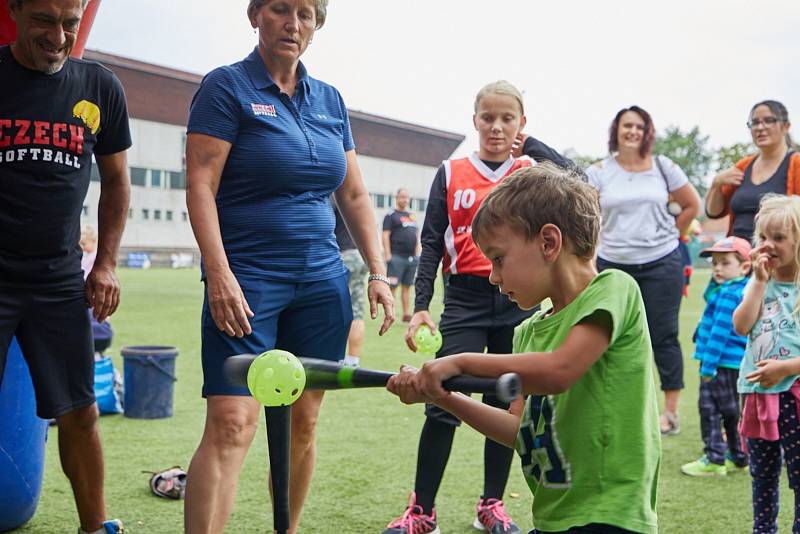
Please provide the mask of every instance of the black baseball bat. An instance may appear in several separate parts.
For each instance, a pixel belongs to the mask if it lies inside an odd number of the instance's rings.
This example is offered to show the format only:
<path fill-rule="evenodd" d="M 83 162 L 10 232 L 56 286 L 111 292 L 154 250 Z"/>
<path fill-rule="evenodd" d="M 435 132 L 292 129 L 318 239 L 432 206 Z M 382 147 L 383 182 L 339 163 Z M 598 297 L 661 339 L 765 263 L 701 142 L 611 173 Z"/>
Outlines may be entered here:
<path fill-rule="evenodd" d="M 384 387 L 388 381 L 396 373 L 347 366 L 333 361 L 299 357 L 306 373 L 306 389 L 330 390 L 375 387 Z M 507 373 L 498 378 L 490 378 L 461 375 L 443 381 L 442 385 L 445 390 L 466 393 L 482 393 L 495 394 L 502 402 L 510 402 L 521 394 L 521 383 L 518 375 L 514 373 Z M 251 363 L 257 356 L 250 354 L 244 354 L 227 358 L 224 367 L 226 377 L 230 383 L 247 386 L 247 372 Z"/>

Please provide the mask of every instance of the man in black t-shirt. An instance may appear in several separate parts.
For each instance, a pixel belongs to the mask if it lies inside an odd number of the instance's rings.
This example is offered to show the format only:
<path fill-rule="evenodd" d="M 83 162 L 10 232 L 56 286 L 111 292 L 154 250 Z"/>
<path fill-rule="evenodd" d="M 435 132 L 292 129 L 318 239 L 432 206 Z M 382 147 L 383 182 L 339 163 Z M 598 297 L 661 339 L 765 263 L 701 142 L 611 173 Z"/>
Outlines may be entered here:
<path fill-rule="evenodd" d="M 114 312 L 119 302 L 120 287 L 115 273 L 116 259 L 127 213 L 130 193 L 126 153 L 131 144 L 125 97 L 120 83 L 111 71 L 96 63 L 69 58 L 80 24 L 85 0 L 8 0 L 9 13 L 17 26 L 17 39 L 9 46 L 0 47 L 0 247 L 0 385 L 10 340 L 16 335 L 33 379 L 39 417 L 58 420 L 59 448 L 63 470 L 71 481 L 82 532 L 118 532 L 122 525 L 116 520 L 106 522 L 103 489 L 103 457 L 97 426 L 97 411 L 93 390 L 94 359 L 87 305 L 100 323 Z M 100 172 L 99 239 L 95 265 L 84 283 L 81 267 L 80 217 L 89 182 L 93 154 Z"/>
<path fill-rule="evenodd" d="M 407 210 L 409 203 L 409 193 L 402 188 L 397 191 L 396 198 L 396 209 L 385 216 L 383 223 L 383 244 L 385 260 L 387 264 L 387 274 L 393 291 L 399 284 L 401 288 L 401 298 L 404 322 L 408 322 L 411 318 L 410 299 L 410 287 L 414 285 L 414 280 L 420 252 L 420 244 L 416 216 Z"/>

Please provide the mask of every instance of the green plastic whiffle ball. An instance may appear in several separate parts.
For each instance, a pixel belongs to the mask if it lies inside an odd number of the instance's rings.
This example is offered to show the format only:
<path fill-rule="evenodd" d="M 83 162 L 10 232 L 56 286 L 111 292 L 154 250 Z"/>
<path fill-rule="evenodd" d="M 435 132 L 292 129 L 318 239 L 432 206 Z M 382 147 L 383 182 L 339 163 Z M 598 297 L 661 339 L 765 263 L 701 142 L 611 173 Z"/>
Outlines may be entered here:
<path fill-rule="evenodd" d="M 261 354 L 250 365 L 247 376 L 248 387 L 253 397 L 263 405 L 268 407 L 287 406 L 295 402 L 303 392 L 306 381 L 305 371 L 299 359 L 290 352 L 274 349 Z"/>
<path fill-rule="evenodd" d="M 429 355 L 433 355 L 442 347 L 442 337 L 440 332 L 438 329 L 434 335 L 427 325 L 421 325 L 417 330 L 415 334 L 415 341 L 419 353 Z"/>

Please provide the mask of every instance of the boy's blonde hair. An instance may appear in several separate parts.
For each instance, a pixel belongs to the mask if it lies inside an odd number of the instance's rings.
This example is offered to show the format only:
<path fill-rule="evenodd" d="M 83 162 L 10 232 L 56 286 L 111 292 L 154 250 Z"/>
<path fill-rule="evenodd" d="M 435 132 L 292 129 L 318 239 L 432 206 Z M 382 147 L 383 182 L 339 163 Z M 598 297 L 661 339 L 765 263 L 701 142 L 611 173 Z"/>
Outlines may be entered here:
<path fill-rule="evenodd" d="M 524 106 L 522 93 L 512 84 L 505 80 L 499 80 L 488 84 L 480 89 L 475 98 L 474 105 L 474 112 L 478 114 L 479 105 L 482 98 L 490 94 L 504 95 L 513 97 L 517 102 L 519 106 L 520 116 L 524 116 Z"/>
<path fill-rule="evenodd" d="M 573 170 L 565 170 L 549 162 L 545 162 L 517 170 L 488 194 L 472 221 L 472 234 L 473 240 L 497 227 L 504 225 L 524 235 L 527 240 L 532 240 L 545 224 L 553 224 L 559 228 L 566 242 L 570 243 L 574 253 L 581 258 L 590 259 L 594 258 L 600 224 L 600 209 L 598 195 L 595 189 L 588 184 Z"/>
<path fill-rule="evenodd" d="M 794 239 L 793 252 L 795 264 L 795 274 L 794 283 L 800 289 L 800 197 L 770 193 L 763 196 L 760 202 L 759 210 L 755 218 L 755 225 L 754 240 L 757 247 L 762 244 L 760 237 L 764 229 L 775 221 Z M 794 315 L 800 316 L 800 298 L 793 307 Z"/>

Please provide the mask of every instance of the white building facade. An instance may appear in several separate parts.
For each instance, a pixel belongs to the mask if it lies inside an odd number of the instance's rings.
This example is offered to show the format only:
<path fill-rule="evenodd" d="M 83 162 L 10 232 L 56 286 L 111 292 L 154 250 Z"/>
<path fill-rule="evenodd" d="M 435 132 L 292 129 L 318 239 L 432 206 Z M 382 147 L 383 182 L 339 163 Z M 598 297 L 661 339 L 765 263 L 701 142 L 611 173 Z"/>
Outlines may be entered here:
<path fill-rule="evenodd" d="M 125 88 L 129 111 L 133 145 L 128 153 L 131 181 L 131 199 L 126 228 L 122 238 L 120 264 L 125 265 L 130 255 L 146 253 L 154 265 L 173 265 L 177 255 L 196 263 L 198 250 L 189 221 L 185 200 L 185 177 L 184 154 L 189 105 L 202 76 L 94 51 L 87 51 L 85 58 L 101 62 L 116 73 Z M 463 140 L 465 136 L 350 110 L 351 125 L 364 181 L 372 199 L 378 229 L 385 214 L 393 208 L 395 194 L 399 188 L 407 189 L 411 198 L 411 211 L 415 211 L 422 221 L 431 183 L 441 161 L 449 157 Z M 96 225 L 100 190 L 99 177 L 96 166 L 92 170 L 92 179 L 83 209 L 82 222 Z"/>

